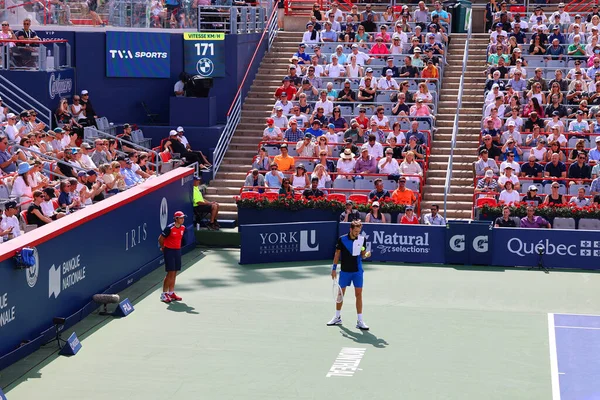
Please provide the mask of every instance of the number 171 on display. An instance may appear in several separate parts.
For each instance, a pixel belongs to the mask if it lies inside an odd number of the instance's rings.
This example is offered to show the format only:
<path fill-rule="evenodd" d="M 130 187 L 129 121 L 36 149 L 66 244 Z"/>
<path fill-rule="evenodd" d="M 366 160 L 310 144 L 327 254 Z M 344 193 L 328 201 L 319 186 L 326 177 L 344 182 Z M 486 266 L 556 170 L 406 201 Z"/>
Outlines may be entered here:
<path fill-rule="evenodd" d="M 196 49 L 198 57 L 199 56 L 203 56 L 208 55 L 213 56 L 214 54 L 214 43 L 196 43 L 194 45 Z"/>

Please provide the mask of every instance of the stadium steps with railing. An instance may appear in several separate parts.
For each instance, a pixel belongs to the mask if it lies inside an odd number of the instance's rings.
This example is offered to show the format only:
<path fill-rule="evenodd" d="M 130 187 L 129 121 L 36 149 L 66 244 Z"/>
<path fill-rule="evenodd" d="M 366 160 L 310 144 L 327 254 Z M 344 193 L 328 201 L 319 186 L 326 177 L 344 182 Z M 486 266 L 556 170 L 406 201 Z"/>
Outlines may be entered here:
<path fill-rule="evenodd" d="M 468 64 L 465 75 L 465 81 L 457 141 L 454 151 L 453 174 L 451 181 L 451 191 L 448 196 L 447 209 L 447 217 L 451 219 L 461 219 L 470 218 L 473 190 L 473 169 L 472 164 L 476 159 L 476 150 L 478 145 L 483 102 L 483 89 L 485 82 L 485 57 L 488 40 L 488 35 L 473 35 L 470 43 Z M 449 65 L 445 69 L 436 118 L 437 131 L 432 142 L 430 165 L 427 175 L 427 184 L 424 188 L 422 209 L 425 213 L 432 204 L 443 206 L 447 164 L 449 159 L 457 96 L 462 68 L 463 51 L 466 38 L 466 34 L 453 34 L 447 58 Z"/>
<path fill-rule="evenodd" d="M 297 51 L 297 47 L 302 37 L 302 32 L 279 32 L 271 49 L 263 58 L 255 79 L 246 98 L 243 103 L 241 119 L 226 153 L 216 178 L 211 183 L 207 190 L 207 199 L 220 202 L 220 218 L 237 220 L 237 207 L 233 197 L 238 194 L 251 167 L 252 159 L 256 155 L 265 125 L 265 119 L 269 116 L 275 101 L 273 97 L 276 88 L 280 86 L 282 78 L 287 74 L 287 69 L 291 56 Z"/>

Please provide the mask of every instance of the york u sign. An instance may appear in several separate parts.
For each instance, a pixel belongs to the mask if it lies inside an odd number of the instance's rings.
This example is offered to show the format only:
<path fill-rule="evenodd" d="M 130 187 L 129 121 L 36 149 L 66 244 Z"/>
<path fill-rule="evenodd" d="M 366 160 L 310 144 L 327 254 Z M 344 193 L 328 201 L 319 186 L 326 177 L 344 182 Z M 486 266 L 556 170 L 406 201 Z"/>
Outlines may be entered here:
<path fill-rule="evenodd" d="M 337 238 L 337 222 L 309 222 L 305 223 L 263 224 L 240 225 L 241 245 L 240 264 L 294 261 L 308 261 L 328 259 L 332 257 L 334 252 Z"/>

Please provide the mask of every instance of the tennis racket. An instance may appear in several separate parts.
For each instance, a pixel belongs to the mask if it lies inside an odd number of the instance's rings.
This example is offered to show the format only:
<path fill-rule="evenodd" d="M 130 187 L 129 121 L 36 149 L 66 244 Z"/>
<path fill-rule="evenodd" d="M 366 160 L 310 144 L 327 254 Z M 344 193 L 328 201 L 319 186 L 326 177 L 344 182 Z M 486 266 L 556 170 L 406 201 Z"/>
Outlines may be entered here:
<path fill-rule="evenodd" d="M 343 301 L 343 293 L 341 288 L 337 280 L 338 279 L 333 279 L 332 291 L 333 299 L 336 303 L 342 303 Z"/>

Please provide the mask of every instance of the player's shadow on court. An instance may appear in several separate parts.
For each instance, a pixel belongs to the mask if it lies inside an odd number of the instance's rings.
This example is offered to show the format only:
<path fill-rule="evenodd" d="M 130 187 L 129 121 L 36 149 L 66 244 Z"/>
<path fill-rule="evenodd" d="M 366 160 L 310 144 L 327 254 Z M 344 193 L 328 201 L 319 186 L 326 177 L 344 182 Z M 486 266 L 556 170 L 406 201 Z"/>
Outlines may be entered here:
<path fill-rule="evenodd" d="M 197 315 L 200 313 L 196 311 L 195 312 L 195 308 L 190 306 L 185 303 L 181 302 L 173 302 L 168 304 L 167 310 L 175 312 L 184 312 L 188 314 L 193 314 Z"/>
<path fill-rule="evenodd" d="M 379 338 L 368 331 L 352 331 L 347 328 L 343 326 L 339 326 L 340 331 L 342 336 L 351 340 L 357 343 L 364 344 L 369 344 L 377 348 L 384 348 L 390 344 L 384 339 Z"/>

